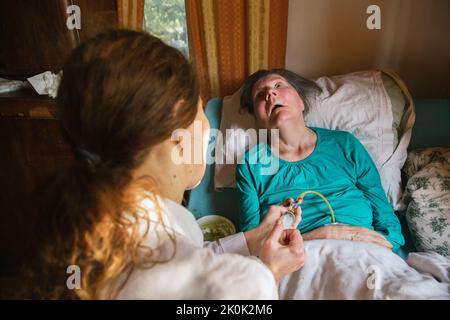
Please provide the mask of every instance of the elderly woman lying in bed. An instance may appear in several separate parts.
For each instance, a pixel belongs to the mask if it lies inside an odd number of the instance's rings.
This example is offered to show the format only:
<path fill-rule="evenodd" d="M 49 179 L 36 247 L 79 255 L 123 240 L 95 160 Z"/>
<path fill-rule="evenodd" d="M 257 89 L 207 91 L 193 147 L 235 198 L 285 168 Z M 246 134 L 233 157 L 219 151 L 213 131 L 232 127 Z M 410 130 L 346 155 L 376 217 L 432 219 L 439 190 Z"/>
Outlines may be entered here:
<path fill-rule="evenodd" d="M 305 240 L 329 239 L 362 241 L 382 246 L 395 252 L 404 244 L 400 223 L 388 201 L 382 187 L 378 171 L 370 156 L 361 143 L 351 134 L 347 132 L 307 127 L 304 120 L 304 112 L 309 111 L 306 97 L 318 90 L 314 83 L 300 77 L 294 73 L 283 69 L 270 70 L 260 70 L 249 77 L 244 86 L 241 98 L 241 105 L 254 115 L 260 128 L 279 130 L 279 148 L 270 147 L 266 144 L 259 144 L 245 154 L 245 162 L 237 166 L 237 184 L 241 197 L 241 226 L 244 232 L 257 226 L 270 205 L 282 203 L 285 198 L 295 198 L 304 191 L 313 190 L 321 193 L 331 204 L 337 224 L 331 224 L 332 220 L 326 203 L 318 196 L 307 196 L 302 207 L 302 220 L 298 227 L 302 232 Z M 263 153 L 279 164 L 278 171 L 270 175 L 261 174 L 263 164 L 250 159 L 259 159 Z"/>

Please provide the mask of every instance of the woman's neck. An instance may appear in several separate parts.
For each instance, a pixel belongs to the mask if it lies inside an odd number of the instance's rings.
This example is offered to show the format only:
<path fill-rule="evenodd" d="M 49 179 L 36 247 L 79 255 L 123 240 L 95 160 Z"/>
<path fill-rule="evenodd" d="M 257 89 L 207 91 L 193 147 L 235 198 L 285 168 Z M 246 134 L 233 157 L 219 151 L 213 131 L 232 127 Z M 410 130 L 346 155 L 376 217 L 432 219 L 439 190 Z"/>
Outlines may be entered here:
<path fill-rule="evenodd" d="M 304 122 L 298 123 L 293 124 L 287 124 L 279 129 L 279 155 L 283 158 L 290 161 L 301 160 L 309 156 L 313 151 L 316 145 L 317 140 L 317 136 L 315 132 L 307 127 Z"/>
<path fill-rule="evenodd" d="M 160 195 L 164 198 L 170 199 L 171 200 L 181 205 L 183 198 L 185 190 L 185 189 L 173 181 L 161 181 L 160 179 L 160 183 L 158 185 L 158 190 Z"/>
<path fill-rule="evenodd" d="M 151 177 L 154 183 L 154 192 L 164 198 L 167 198 L 177 203 L 181 204 L 186 188 L 184 173 L 182 170 L 182 166 L 178 166 L 174 164 L 165 152 L 159 152 L 158 148 L 154 148 L 154 152 L 148 155 L 144 162 L 133 174 L 134 179 L 138 179 L 143 176 L 147 176 Z"/>

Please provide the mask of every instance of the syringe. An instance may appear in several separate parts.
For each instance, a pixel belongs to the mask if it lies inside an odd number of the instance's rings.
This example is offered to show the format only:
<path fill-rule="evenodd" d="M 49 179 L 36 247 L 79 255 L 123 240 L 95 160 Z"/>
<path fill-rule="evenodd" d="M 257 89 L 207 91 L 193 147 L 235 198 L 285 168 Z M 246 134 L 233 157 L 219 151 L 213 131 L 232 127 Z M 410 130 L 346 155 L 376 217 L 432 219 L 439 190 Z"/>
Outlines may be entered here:
<path fill-rule="evenodd" d="M 287 212 L 283 214 L 282 218 L 283 228 L 286 229 L 292 229 L 295 221 L 295 209 L 300 206 L 303 202 L 303 198 L 302 197 L 298 197 L 295 201 L 291 203 Z M 301 221 L 301 216 L 300 219 Z"/>
<path fill-rule="evenodd" d="M 295 209 L 300 206 L 303 202 L 304 200 L 304 196 L 307 194 L 313 194 L 317 195 L 322 198 L 327 205 L 330 211 L 330 213 L 332 224 L 336 224 L 336 220 L 334 214 L 334 212 L 330 204 L 326 198 L 320 193 L 316 191 L 310 190 L 308 190 L 301 193 L 294 202 L 291 203 L 287 212 L 283 214 L 282 218 L 283 224 L 284 229 L 292 229 L 295 221 Z"/>

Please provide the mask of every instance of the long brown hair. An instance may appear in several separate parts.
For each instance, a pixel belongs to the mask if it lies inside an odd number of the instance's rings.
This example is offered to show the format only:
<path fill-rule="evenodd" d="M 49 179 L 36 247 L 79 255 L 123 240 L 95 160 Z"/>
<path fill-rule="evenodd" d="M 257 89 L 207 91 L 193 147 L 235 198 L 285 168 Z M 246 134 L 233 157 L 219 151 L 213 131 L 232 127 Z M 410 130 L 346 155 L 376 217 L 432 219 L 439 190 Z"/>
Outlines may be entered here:
<path fill-rule="evenodd" d="M 151 179 L 133 180 L 132 173 L 143 161 L 144 157 L 154 145 L 170 137 L 174 129 L 187 127 L 195 118 L 199 96 L 198 82 L 189 63 L 180 52 L 147 33 L 125 30 L 114 30 L 97 36 L 82 44 L 72 52 L 65 63 L 57 100 L 59 119 L 69 138 L 82 154 L 81 160 L 69 168 L 56 174 L 49 179 L 41 196 L 42 200 L 35 240 L 37 253 L 29 267 L 28 298 L 98 298 L 102 285 L 138 267 L 148 266 L 152 259 L 152 250 L 143 251 L 142 242 L 146 235 L 139 233 L 138 221 L 146 218 L 146 214 L 139 205 L 139 192 L 152 195 L 154 186 Z M 68 290 L 66 286 L 67 275 L 66 270 L 69 265 L 78 265 L 81 271 L 81 290 Z M 185 102 L 175 110 L 176 102 L 181 100 Z"/>

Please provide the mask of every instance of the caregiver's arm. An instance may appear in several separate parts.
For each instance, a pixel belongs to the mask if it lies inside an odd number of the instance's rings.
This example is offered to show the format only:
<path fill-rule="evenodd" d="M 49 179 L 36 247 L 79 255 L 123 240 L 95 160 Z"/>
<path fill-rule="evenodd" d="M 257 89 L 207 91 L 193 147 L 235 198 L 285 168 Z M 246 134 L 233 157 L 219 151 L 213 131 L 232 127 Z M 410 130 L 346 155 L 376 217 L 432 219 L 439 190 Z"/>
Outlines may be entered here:
<path fill-rule="evenodd" d="M 288 206 L 289 200 L 288 198 L 283 205 L 285 207 L 279 206 L 271 206 L 264 217 L 261 223 L 256 227 L 250 230 L 244 232 L 240 232 L 220 239 L 216 241 L 209 242 L 205 242 L 204 246 L 209 248 L 218 253 L 237 253 L 246 256 L 250 255 L 255 256 L 260 256 L 262 245 L 267 236 L 273 229 L 275 225 L 283 213 L 287 211 L 286 207 Z M 301 210 L 298 206 L 295 211 L 295 215 L 294 228 L 296 228 L 300 221 L 301 215 Z"/>
<path fill-rule="evenodd" d="M 248 246 L 247 253 L 248 251 L 255 256 L 259 256 L 260 260 L 267 266 L 274 276 L 277 286 L 282 277 L 301 268 L 304 264 L 305 257 L 304 254 L 303 239 L 299 232 L 296 228 L 292 229 L 284 230 L 280 217 L 289 208 L 278 206 L 271 206 L 261 224 L 254 229 L 223 238 L 215 242 L 206 243 L 205 247 L 208 247 L 219 253 L 242 253 L 243 248 Z M 300 209 L 297 208 L 296 213 L 295 228 L 300 220 Z"/>
<path fill-rule="evenodd" d="M 387 199 L 386 195 L 383 189 L 379 173 L 375 165 L 370 156 L 364 147 L 354 136 L 349 134 L 349 144 L 353 144 L 353 151 L 352 158 L 354 159 L 356 168 L 356 186 L 363 192 L 365 197 L 370 203 L 373 213 L 373 229 L 384 236 L 393 246 L 392 250 L 396 253 L 402 244 L 404 244 L 404 239 L 401 230 L 401 226 L 399 221 Z"/>

